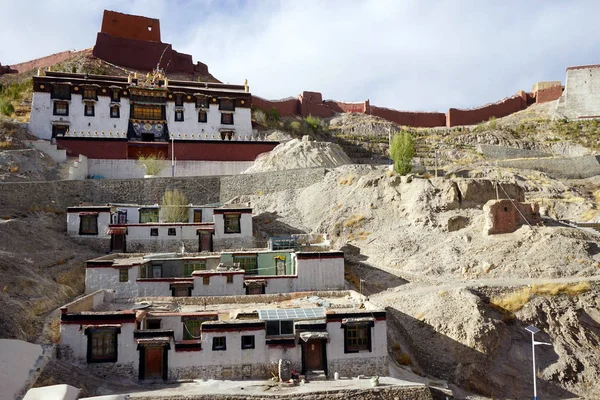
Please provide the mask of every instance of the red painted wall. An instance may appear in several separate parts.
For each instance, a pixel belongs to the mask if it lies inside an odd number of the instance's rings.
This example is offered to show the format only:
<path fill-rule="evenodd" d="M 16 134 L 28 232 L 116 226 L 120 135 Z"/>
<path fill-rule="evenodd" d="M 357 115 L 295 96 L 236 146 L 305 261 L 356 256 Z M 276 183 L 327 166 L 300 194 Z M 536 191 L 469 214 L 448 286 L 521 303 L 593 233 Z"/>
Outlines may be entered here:
<path fill-rule="evenodd" d="M 507 98 L 499 102 L 472 109 L 462 109 L 450 108 L 447 114 L 446 122 L 448 127 L 463 125 L 471 125 L 486 121 L 493 117 L 497 118 L 506 116 L 523 109 L 526 108 L 527 104 L 526 95 L 519 94 L 508 98 Z"/>
<path fill-rule="evenodd" d="M 160 28 L 160 24 L 159 20 L 140 16 L 126 14 L 105 10 L 102 21 L 101 32 L 116 37 L 147 41 L 161 42 Z"/>
<path fill-rule="evenodd" d="M 299 97 L 300 103 L 300 116 L 305 117 L 311 115 L 315 117 L 325 118 L 333 116 L 335 112 L 324 104 L 321 93 L 315 92 L 304 91 Z"/>
<path fill-rule="evenodd" d="M 539 90 L 536 93 L 536 103 L 542 103 L 551 101 L 556 100 L 562 95 L 563 89 L 561 85 L 558 85 Z"/>
<path fill-rule="evenodd" d="M 281 117 L 286 116 L 295 115 L 299 115 L 299 100 L 296 98 L 292 98 L 280 100 L 267 100 L 263 98 L 256 96 L 252 96 L 252 102 L 253 106 L 266 112 L 270 112 L 274 107 L 278 112 Z"/>
<path fill-rule="evenodd" d="M 58 148 L 67 150 L 67 155 L 75 157 L 81 154 L 89 158 L 104 159 L 137 159 L 140 154 L 161 154 L 167 159 L 171 159 L 171 144 L 166 142 L 128 142 L 124 140 L 104 139 L 64 138 L 60 137 L 56 139 Z M 233 161 L 253 161 L 259 154 L 271 151 L 279 142 L 253 142 L 221 141 L 175 141 L 175 157 L 179 160 Z"/>
<path fill-rule="evenodd" d="M 336 112 L 341 113 L 369 113 L 369 101 L 362 102 L 358 103 L 349 103 L 331 100 L 329 100 L 324 102 L 327 107 Z"/>
<path fill-rule="evenodd" d="M 400 125 L 415 127 L 435 127 L 446 126 L 446 116 L 444 113 L 434 112 L 417 112 L 399 111 L 391 109 L 374 106 L 371 106 L 371 114 L 385 119 Z"/>
<path fill-rule="evenodd" d="M 40 68 L 44 69 L 51 66 L 61 62 L 72 57 L 80 51 L 65 51 L 63 52 L 57 53 L 44 57 L 13 65 L 10 65 L 10 68 L 19 72 L 20 73 Z"/>
<path fill-rule="evenodd" d="M 90 158 L 113 159 L 127 159 L 127 141 L 123 140 L 120 140 L 85 139 L 57 137 L 56 141 L 58 149 L 65 149 L 68 156 L 73 157 L 79 156 L 81 154 Z"/>
<path fill-rule="evenodd" d="M 253 161 L 259 154 L 271 151 L 276 146 L 280 143 L 276 142 L 241 142 L 219 141 L 197 141 L 179 142 L 175 141 L 175 157 L 179 160 L 195 160 L 218 161 Z M 167 158 L 171 157 L 170 151 Z"/>

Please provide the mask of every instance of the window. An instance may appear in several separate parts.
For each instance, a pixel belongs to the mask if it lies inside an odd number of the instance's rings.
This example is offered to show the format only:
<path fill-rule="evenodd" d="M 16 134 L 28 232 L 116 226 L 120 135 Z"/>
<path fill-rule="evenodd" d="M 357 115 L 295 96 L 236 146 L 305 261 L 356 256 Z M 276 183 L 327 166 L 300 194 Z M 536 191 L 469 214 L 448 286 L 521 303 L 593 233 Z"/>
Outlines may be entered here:
<path fill-rule="evenodd" d="M 240 222 L 241 218 L 241 214 L 237 213 L 239 214 L 224 214 L 224 231 L 226 234 L 231 233 L 241 233 L 241 226 Z"/>
<path fill-rule="evenodd" d="M 207 121 L 207 113 L 204 111 L 200 111 L 198 114 L 198 122 L 201 123 L 206 123 Z"/>
<path fill-rule="evenodd" d="M 176 110 L 175 113 L 175 121 L 181 122 L 184 121 L 184 114 L 183 110 Z"/>
<path fill-rule="evenodd" d="M 255 336 L 253 335 L 243 335 L 241 341 L 241 348 L 244 349 L 254 349 L 255 347 Z"/>
<path fill-rule="evenodd" d="M 232 113 L 221 113 L 221 124 L 226 125 L 233 125 L 234 123 L 234 118 Z"/>
<path fill-rule="evenodd" d="M 158 228 L 150 228 L 150 236 L 159 236 Z"/>
<path fill-rule="evenodd" d="M 363 351 L 371 351 L 370 340 L 370 334 L 371 332 L 370 325 L 366 324 L 359 325 L 348 325 L 344 327 L 345 353 L 349 353 Z"/>
<path fill-rule="evenodd" d="M 140 209 L 139 212 L 139 223 L 158 223 L 159 211 L 158 209 L 151 208 L 153 209 Z M 157 235 L 154 236 L 158 236 L 158 233 Z"/>
<path fill-rule="evenodd" d="M 227 275 L 226 280 L 227 284 L 232 284 L 233 282 L 233 275 Z"/>
<path fill-rule="evenodd" d="M 193 272 L 195 271 L 206 270 L 206 263 L 205 259 L 200 261 L 194 262 L 188 262 L 184 263 L 184 276 L 187 277 L 191 277 Z"/>
<path fill-rule="evenodd" d="M 94 214 L 84 215 L 80 215 L 80 224 L 79 235 L 97 235 L 98 233 L 97 215 L 95 212 Z"/>
<path fill-rule="evenodd" d="M 52 138 L 54 138 L 58 136 L 63 136 L 67 131 L 69 127 L 67 126 L 69 125 L 53 125 L 52 128 Z"/>
<path fill-rule="evenodd" d="M 196 223 L 201 223 L 202 221 L 202 210 L 200 209 L 197 209 L 193 210 L 193 222 Z"/>
<path fill-rule="evenodd" d="M 120 90 L 118 89 L 112 89 L 111 94 L 111 101 L 114 102 L 120 102 Z"/>
<path fill-rule="evenodd" d="M 200 331 L 201 321 L 199 320 L 187 320 L 183 322 L 183 340 L 195 340 L 200 339 L 201 335 L 201 329 Z"/>
<path fill-rule="evenodd" d="M 204 276 L 203 279 L 203 285 L 210 285 L 210 276 Z"/>
<path fill-rule="evenodd" d="M 155 105 L 150 105 L 135 104 L 133 107 L 133 119 L 152 120 L 164 120 L 163 106 Z"/>
<path fill-rule="evenodd" d="M 121 268 L 123 269 L 119 269 L 119 282 L 128 282 L 129 280 L 129 269 L 127 268 Z"/>
<path fill-rule="evenodd" d="M 168 228 L 168 236 L 176 236 L 176 228 Z"/>
<path fill-rule="evenodd" d="M 161 329 L 161 320 L 159 319 L 148 319 L 150 320 L 146 320 L 146 329 Z"/>
<path fill-rule="evenodd" d="M 95 114 L 95 105 L 91 103 L 85 103 L 84 106 L 84 115 L 87 116 L 92 116 L 92 118 Z"/>
<path fill-rule="evenodd" d="M 272 320 L 267 322 L 267 336 L 294 335 L 294 320 Z"/>
<path fill-rule="evenodd" d="M 94 330 L 89 332 L 88 337 L 88 363 L 103 362 L 117 362 L 117 330 L 113 329 L 102 329 L 100 330 Z"/>
<path fill-rule="evenodd" d="M 53 85 L 51 94 L 51 98 L 54 99 L 60 99 L 69 100 L 71 99 L 70 86 L 68 85 L 62 85 L 58 84 L 60 85 Z"/>
<path fill-rule="evenodd" d="M 197 108 L 201 108 L 208 109 L 209 107 L 208 102 L 208 98 L 205 96 L 198 96 L 196 100 L 196 106 Z"/>
<path fill-rule="evenodd" d="M 219 103 L 219 110 L 228 111 L 233 111 L 235 110 L 234 99 L 222 98 Z"/>
<path fill-rule="evenodd" d="M 183 106 L 183 95 L 179 94 L 175 95 L 175 106 Z"/>
<path fill-rule="evenodd" d="M 83 95 L 83 99 L 86 99 L 97 100 L 96 88 L 85 87 L 84 88 Z"/>
<path fill-rule="evenodd" d="M 66 102 L 54 102 L 53 111 L 53 115 L 64 116 L 68 116 L 69 114 L 69 104 Z"/>
<path fill-rule="evenodd" d="M 120 107 L 116 106 L 111 106 L 110 109 L 110 117 L 113 118 L 120 118 Z"/>
<path fill-rule="evenodd" d="M 212 350 L 215 351 L 222 351 L 226 350 L 226 338 L 225 336 L 221 336 L 219 337 L 213 337 L 213 343 Z"/>
<path fill-rule="evenodd" d="M 233 263 L 239 263 L 240 268 L 244 270 L 246 275 L 254 275 L 258 274 L 258 270 L 257 255 L 251 256 L 233 256 Z"/>

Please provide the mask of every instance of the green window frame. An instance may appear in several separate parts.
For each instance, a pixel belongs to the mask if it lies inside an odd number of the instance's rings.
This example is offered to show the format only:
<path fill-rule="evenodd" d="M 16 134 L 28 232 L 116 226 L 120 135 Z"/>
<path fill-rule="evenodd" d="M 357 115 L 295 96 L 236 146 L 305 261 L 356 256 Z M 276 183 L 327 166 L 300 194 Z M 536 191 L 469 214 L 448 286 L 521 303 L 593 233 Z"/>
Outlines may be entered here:
<path fill-rule="evenodd" d="M 191 277 L 193 272 L 196 271 L 202 270 L 206 270 L 206 262 L 204 259 L 203 261 L 191 262 L 185 262 L 184 265 L 184 277 Z"/>
<path fill-rule="evenodd" d="M 139 223 L 158 223 L 159 219 L 159 210 L 154 208 L 150 208 L 146 209 L 140 209 L 139 212 Z"/>
<path fill-rule="evenodd" d="M 246 275 L 259 275 L 258 266 L 258 257 L 255 255 L 251 256 L 233 256 L 233 263 L 239 263 L 240 268 L 244 270 Z"/>

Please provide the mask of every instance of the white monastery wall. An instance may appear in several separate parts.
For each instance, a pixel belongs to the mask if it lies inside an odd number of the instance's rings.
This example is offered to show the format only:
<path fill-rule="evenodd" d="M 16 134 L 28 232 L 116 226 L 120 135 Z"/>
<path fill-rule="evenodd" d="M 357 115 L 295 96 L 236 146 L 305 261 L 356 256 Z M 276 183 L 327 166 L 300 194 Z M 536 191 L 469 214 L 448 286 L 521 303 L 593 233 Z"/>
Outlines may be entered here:
<path fill-rule="evenodd" d="M 253 165 L 253 161 L 179 161 L 175 160 L 175 177 L 190 176 L 204 176 L 227 175 L 234 175 L 239 174 Z M 89 159 L 89 175 L 97 176 L 101 176 L 106 179 L 128 179 L 143 178 L 145 174 L 144 168 L 135 160 L 92 159 Z M 165 159 L 164 167 L 158 175 L 160 177 L 171 177 L 171 162 Z"/>
<path fill-rule="evenodd" d="M 98 225 L 98 235 L 79 235 L 80 223 L 79 212 L 68 212 L 67 215 L 67 232 L 69 236 L 84 238 L 111 238 L 107 233 L 108 226 L 110 222 L 110 212 L 99 212 L 97 221 Z"/>
<path fill-rule="evenodd" d="M 293 291 L 331 290 L 339 290 L 344 289 L 345 284 L 344 279 L 344 257 L 336 258 L 310 259 L 306 260 L 300 259 L 297 260 L 297 270 L 298 278 Z"/>
<path fill-rule="evenodd" d="M 29 130 L 36 136 L 41 139 L 50 140 L 52 135 L 52 124 L 48 121 L 59 120 L 61 119 L 68 122 L 68 117 L 53 116 L 53 106 L 50 93 L 34 92 L 32 99 L 31 113 L 29 125 Z"/>
<path fill-rule="evenodd" d="M 252 236 L 252 213 L 241 213 L 240 220 L 240 233 L 224 233 L 224 214 L 214 214 L 214 239 L 236 239 L 248 237 Z"/>
<path fill-rule="evenodd" d="M 600 67 L 593 67 L 591 68 L 585 68 L 567 69 L 566 76 L 565 89 L 557 105 L 557 112 L 562 114 L 571 119 L 581 117 L 596 117 L 600 116 Z"/>
<path fill-rule="evenodd" d="M 176 107 L 174 102 L 171 101 L 166 103 L 166 110 L 167 122 L 169 129 L 169 133 L 174 136 L 175 140 L 179 139 L 194 140 L 216 140 L 221 139 L 220 134 L 220 129 L 235 130 L 235 137 L 231 140 L 250 140 L 252 135 L 251 116 L 251 110 L 248 108 L 236 108 L 234 112 L 234 125 L 229 125 L 221 124 L 221 112 L 218 104 L 210 104 L 207 114 L 207 123 L 198 122 L 198 114 L 201 109 L 196 108 L 194 103 L 184 103 L 183 107 L 180 106 Z M 175 121 L 175 109 L 183 109 L 184 113 L 184 121 Z"/>
<path fill-rule="evenodd" d="M 194 280 L 194 284 L 192 292 L 192 296 L 218 296 L 241 295 L 245 295 L 245 290 L 243 286 L 244 276 L 243 272 L 224 274 L 219 273 L 193 272 Z M 207 286 L 203 282 L 203 276 L 210 276 L 210 282 Z M 227 283 L 227 275 L 233 275 L 233 283 Z"/>

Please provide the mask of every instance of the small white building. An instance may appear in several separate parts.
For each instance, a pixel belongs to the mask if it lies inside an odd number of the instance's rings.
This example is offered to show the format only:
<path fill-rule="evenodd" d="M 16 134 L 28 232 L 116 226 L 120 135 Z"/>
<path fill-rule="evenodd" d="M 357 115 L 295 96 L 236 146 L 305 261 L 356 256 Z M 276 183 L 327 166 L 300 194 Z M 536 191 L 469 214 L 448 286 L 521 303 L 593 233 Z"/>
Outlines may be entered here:
<path fill-rule="evenodd" d="M 165 222 L 159 205 L 142 205 L 110 204 L 105 206 L 87 206 L 67 207 L 67 232 L 69 236 L 85 239 L 102 239 L 110 242 L 110 252 L 136 252 L 181 251 L 182 247 L 188 251 L 217 251 L 229 248 L 251 248 L 256 246 L 252 230 L 252 208 L 232 208 L 212 206 L 188 206 L 188 222 Z"/>
<path fill-rule="evenodd" d="M 344 253 L 339 251 L 309 252 L 253 250 L 231 252 L 182 254 L 171 253 L 155 254 L 112 254 L 91 260 L 86 263 L 86 292 L 89 293 L 110 287 L 118 298 L 161 296 L 161 297 L 210 296 L 238 296 L 258 294 L 271 294 L 310 291 L 341 290 L 345 288 L 344 271 Z"/>
<path fill-rule="evenodd" d="M 113 292 L 102 289 L 61 308 L 61 334 L 58 357 L 75 363 L 102 377 L 126 376 L 143 380 L 161 378 L 165 380 L 210 378 L 219 379 L 263 379 L 279 374 L 278 367 L 280 360 L 300 374 L 333 376 L 336 371 L 342 376 L 371 375 L 388 375 L 386 311 L 375 309 L 356 292 L 348 291 L 320 293 L 316 291 L 305 297 L 273 295 L 251 296 L 241 306 L 239 296 L 217 298 L 171 299 L 159 298 L 143 301 L 130 300 L 122 302 L 115 300 Z"/>

